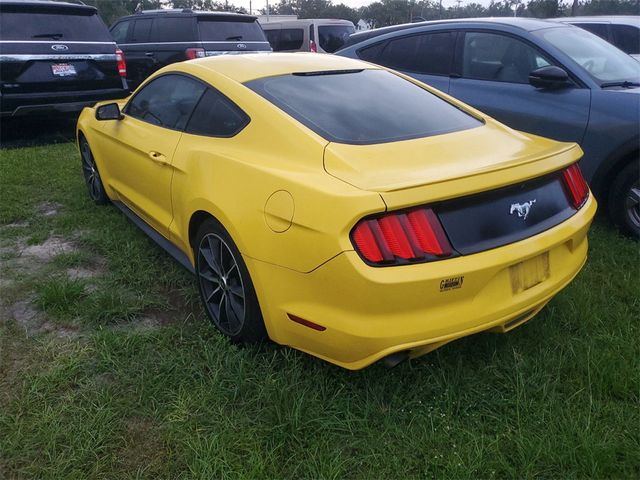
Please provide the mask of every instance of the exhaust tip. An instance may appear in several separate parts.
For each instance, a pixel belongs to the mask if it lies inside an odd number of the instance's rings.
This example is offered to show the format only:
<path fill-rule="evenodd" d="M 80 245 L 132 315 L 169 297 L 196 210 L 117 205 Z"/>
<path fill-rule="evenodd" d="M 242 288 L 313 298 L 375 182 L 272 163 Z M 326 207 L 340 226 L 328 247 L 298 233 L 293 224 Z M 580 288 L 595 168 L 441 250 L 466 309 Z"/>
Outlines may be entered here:
<path fill-rule="evenodd" d="M 383 358 L 382 361 L 385 367 L 390 368 L 395 367 L 409 358 L 409 351 L 400 351 L 391 354 Z"/>

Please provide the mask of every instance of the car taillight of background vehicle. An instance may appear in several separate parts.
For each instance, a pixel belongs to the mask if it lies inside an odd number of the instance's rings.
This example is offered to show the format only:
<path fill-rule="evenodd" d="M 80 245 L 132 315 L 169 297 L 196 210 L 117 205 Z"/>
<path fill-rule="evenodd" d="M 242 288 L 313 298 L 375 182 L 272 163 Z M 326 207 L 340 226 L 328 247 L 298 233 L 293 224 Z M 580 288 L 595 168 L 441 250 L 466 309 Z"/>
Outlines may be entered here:
<path fill-rule="evenodd" d="M 589 193 L 589 189 L 585 180 L 577 163 L 573 164 L 563 171 L 563 180 L 568 198 L 575 209 L 579 209 L 587 200 Z"/>
<path fill-rule="evenodd" d="M 309 44 L 310 52 L 318 53 L 317 52 L 317 48 L 316 44 L 314 40 L 310 40 Z"/>
<path fill-rule="evenodd" d="M 352 230 L 351 238 L 356 250 L 369 264 L 388 265 L 437 260 L 453 255 L 453 249 L 436 215 L 431 209 L 422 207 L 407 211 L 386 214 L 376 218 L 367 218 L 360 221 Z"/>
<path fill-rule="evenodd" d="M 199 58 L 204 58 L 205 56 L 205 50 L 202 48 L 190 48 L 185 50 L 186 58 L 190 60 L 194 59 Z"/>
<path fill-rule="evenodd" d="M 126 63 L 123 51 L 121 49 L 117 48 L 115 52 L 116 56 L 118 73 L 119 73 L 120 77 L 126 77 L 127 73 L 126 67 Z"/>

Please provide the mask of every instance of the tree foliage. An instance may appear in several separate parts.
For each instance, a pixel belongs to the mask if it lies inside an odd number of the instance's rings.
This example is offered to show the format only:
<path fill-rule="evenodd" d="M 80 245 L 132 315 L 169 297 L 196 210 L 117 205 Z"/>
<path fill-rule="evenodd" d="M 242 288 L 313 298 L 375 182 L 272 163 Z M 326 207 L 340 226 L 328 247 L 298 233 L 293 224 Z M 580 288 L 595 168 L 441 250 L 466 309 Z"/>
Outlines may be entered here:
<path fill-rule="evenodd" d="M 269 7 L 272 15 L 296 15 L 300 18 L 344 18 L 356 23 L 359 19 L 363 19 L 375 28 L 384 26 L 423 20 L 496 16 L 513 16 L 515 7 L 517 16 L 544 18 L 572 15 L 640 15 L 640 0 L 551 0 L 494 0 L 486 7 L 473 1 L 461 0 L 457 6 L 443 7 L 438 0 L 378 0 L 358 9 L 330 0 L 280 0 Z M 239 11 L 246 13 L 246 9 L 234 5 L 233 1 L 199 0 L 85 0 L 85 3 L 96 6 L 106 23 L 110 24 L 118 18 L 132 13 L 139 9 L 149 9 L 166 7 L 211 10 Z M 259 9 L 260 13 L 265 14 L 264 9 Z"/>

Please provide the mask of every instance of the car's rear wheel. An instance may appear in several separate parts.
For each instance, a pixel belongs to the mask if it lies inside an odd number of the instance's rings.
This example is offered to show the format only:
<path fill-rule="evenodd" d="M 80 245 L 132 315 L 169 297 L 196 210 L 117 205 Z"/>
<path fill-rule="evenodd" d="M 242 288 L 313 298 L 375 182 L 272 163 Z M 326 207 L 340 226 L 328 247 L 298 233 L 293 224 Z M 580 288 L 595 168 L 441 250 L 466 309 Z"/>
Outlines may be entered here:
<path fill-rule="evenodd" d="M 640 169 L 637 160 L 625 167 L 617 176 L 612 184 L 609 202 L 610 215 L 613 220 L 620 229 L 625 233 L 639 240 L 640 238 Z"/>
<path fill-rule="evenodd" d="M 80 136 L 79 142 L 82 164 L 83 173 L 90 197 L 96 204 L 103 205 L 109 202 L 108 196 L 107 196 L 94 158 L 87 140 L 84 136 Z"/>
<path fill-rule="evenodd" d="M 220 224 L 212 219 L 207 219 L 199 228 L 194 245 L 194 254 L 197 279 L 203 305 L 212 323 L 224 334 L 234 341 L 241 342 L 259 342 L 266 338 L 266 331 L 255 291 L 248 271 L 240 253 L 230 236 Z"/>

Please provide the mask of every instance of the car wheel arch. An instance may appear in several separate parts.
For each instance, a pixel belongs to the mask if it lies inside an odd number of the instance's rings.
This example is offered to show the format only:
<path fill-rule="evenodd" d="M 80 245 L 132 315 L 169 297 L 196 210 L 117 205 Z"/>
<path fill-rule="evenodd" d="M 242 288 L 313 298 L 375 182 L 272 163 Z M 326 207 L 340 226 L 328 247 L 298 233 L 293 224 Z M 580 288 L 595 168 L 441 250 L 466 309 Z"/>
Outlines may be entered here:
<path fill-rule="evenodd" d="M 617 149 L 606 161 L 602 162 L 600 166 L 596 171 L 592 178 L 591 185 L 592 190 L 599 198 L 604 207 L 608 200 L 609 187 L 615 179 L 617 174 L 629 164 L 640 159 L 640 150 L 636 139 L 624 148 Z"/>

